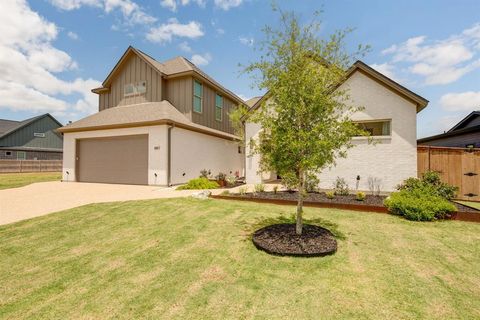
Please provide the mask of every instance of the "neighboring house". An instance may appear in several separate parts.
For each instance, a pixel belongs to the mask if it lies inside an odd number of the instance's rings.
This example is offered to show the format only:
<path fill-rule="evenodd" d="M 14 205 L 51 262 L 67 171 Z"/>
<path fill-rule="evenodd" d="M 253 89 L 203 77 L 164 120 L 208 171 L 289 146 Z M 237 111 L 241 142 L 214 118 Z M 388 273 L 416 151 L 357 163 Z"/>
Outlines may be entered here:
<path fill-rule="evenodd" d="M 179 184 L 199 176 L 202 169 L 210 170 L 214 176 L 219 173 L 243 175 L 244 157 L 227 114 L 244 101 L 214 80 L 185 58 L 179 57 L 163 62 L 159 62 L 133 47 L 129 47 L 112 70 L 100 87 L 91 91 L 99 95 L 99 112 L 59 129 L 64 135 L 64 147 L 63 180 L 72 181 L 159 185 Z"/>
<path fill-rule="evenodd" d="M 353 137 L 354 147 L 348 151 L 347 158 L 338 159 L 335 167 L 324 169 L 319 175 L 321 189 L 331 189 L 337 177 L 344 178 L 349 185 L 351 190 L 369 190 L 369 180 L 379 186 L 381 191 L 393 191 L 395 186 L 407 178 L 417 176 L 416 114 L 427 106 L 429 102 L 358 60 L 348 71 L 346 80 L 338 87 L 342 90 L 348 89 L 353 105 L 365 107 L 363 111 L 355 113 L 351 118 L 371 133 L 374 143 L 369 143 L 368 137 Z M 247 145 L 246 154 L 246 183 L 258 183 L 278 178 L 275 172 L 258 174 L 260 155 L 249 156 L 249 150 Z M 245 131 L 246 141 L 257 138 L 261 127 L 247 121 Z M 268 94 L 263 97 L 251 99 L 247 103 L 253 112 L 263 103 L 269 103 Z"/>
<path fill-rule="evenodd" d="M 473 111 L 457 124 L 445 133 L 423 138 L 418 140 L 419 145 L 437 146 L 448 147 L 473 148 L 480 148 L 480 111 Z"/>
<path fill-rule="evenodd" d="M 55 130 L 63 126 L 56 119 L 49 114 L 46 114 L 21 121 L 17 121 L 0 119 L 0 159 L 21 160 L 62 160 L 63 139 L 61 134 L 57 133 Z"/>

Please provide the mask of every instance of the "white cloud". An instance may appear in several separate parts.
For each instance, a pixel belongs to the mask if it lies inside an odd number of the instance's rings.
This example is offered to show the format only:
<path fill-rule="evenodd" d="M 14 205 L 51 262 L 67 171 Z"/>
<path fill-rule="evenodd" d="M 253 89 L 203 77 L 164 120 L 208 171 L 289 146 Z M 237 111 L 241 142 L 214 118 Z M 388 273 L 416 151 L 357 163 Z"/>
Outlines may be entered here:
<path fill-rule="evenodd" d="M 381 64 L 371 64 L 370 67 L 371 67 L 384 75 L 392 79 L 393 80 L 397 80 L 397 78 L 394 72 L 395 67 L 394 66 L 394 65 L 388 63 L 385 63 Z"/>
<path fill-rule="evenodd" d="M 163 7 L 170 9 L 170 10 L 175 12 L 179 6 L 185 6 L 192 2 L 196 3 L 198 6 L 204 8 L 206 3 L 205 0 L 191 0 L 193 1 L 187 0 L 161 0 L 160 5 Z"/>
<path fill-rule="evenodd" d="M 251 37 L 239 37 L 239 40 L 241 44 L 249 46 L 253 46 L 254 44 L 254 39 Z"/>
<path fill-rule="evenodd" d="M 480 47 L 480 25 L 478 24 L 471 28 L 464 30 L 461 34 L 454 35 L 442 40 L 429 41 L 426 36 L 419 36 L 411 38 L 402 43 L 393 45 L 381 52 L 385 55 L 392 55 L 391 64 L 405 64 L 410 75 L 415 75 L 421 77 L 426 85 L 446 84 L 451 83 L 456 81 L 466 74 L 480 67 L 480 59 L 478 59 L 478 50 Z"/>
<path fill-rule="evenodd" d="M 198 66 L 204 66 L 209 64 L 212 59 L 211 55 L 207 53 L 203 55 L 195 54 L 191 57 L 192 64 L 193 63 Z"/>
<path fill-rule="evenodd" d="M 192 52 L 192 49 L 187 42 L 184 42 L 180 43 L 178 47 L 179 47 L 179 49 L 183 51 L 188 53 Z"/>
<path fill-rule="evenodd" d="M 195 21 L 191 21 L 187 24 L 183 24 L 179 23 L 177 19 L 173 18 L 166 23 L 156 27 L 150 29 L 146 36 L 147 40 L 156 43 L 163 43 L 170 42 L 173 37 L 181 37 L 188 38 L 192 39 L 200 37 L 204 35 L 201 24 Z"/>
<path fill-rule="evenodd" d="M 467 92 L 455 93 L 450 93 L 443 95 L 440 99 L 440 103 L 443 108 L 447 111 L 467 111 L 480 110 L 480 92 L 468 91 Z"/>
<path fill-rule="evenodd" d="M 215 6 L 216 6 L 226 11 L 230 9 L 231 8 L 240 6 L 242 4 L 243 0 L 214 0 Z"/>
<path fill-rule="evenodd" d="M 94 7 L 103 9 L 105 13 L 111 13 L 117 11 L 121 13 L 123 18 L 123 22 L 128 25 L 139 24 L 152 24 L 158 19 L 146 13 L 142 7 L 136 3 L 130 0 L 50 0 L 50 3 L 58 8 L 68 11 L 78 9 L 84 6 Z"/>
<path fill-rule="evenodd" d="M 97 104 L 96 97 L 89 90 L 97 86 L 101 83 L 92 79 L 83 79 L 79 78 L 74 81 L 64 81 L 55 74 L 77 68 L 76 62 L 65 52 L 53 47 L 52 42 L 56 39 L 58 32 L 56 25 L 46 20 L 30 9 L 25 0 L 17 0 L 4 3 L 0 15 L 0 30 L 2 30 L 2 37 L 0 37 L 0 72 L 2 76 L 0 80 L 0 108 L 7 108 L 14 110 L 46 111 L 58 114 L 74 111 L 85 112 L 94 112 Z M 77 102 L 72 104 L 62 99 L 71 95 L 80 96 Z M 83 103 L 82 110 L 77 110 L 76 105 Z"/>
<path fill-rule="evenodd" d="M 67 36 L 73 40 L 78 40 L 79 36 L 75 32 L 69 31 L 67 34 Z"/>

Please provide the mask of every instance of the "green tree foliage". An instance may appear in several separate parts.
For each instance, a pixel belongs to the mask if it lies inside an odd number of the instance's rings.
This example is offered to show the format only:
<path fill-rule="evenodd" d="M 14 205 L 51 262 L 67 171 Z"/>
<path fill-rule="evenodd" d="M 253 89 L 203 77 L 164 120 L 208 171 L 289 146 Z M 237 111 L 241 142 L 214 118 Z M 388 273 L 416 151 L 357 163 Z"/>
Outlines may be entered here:
<path fill-rule="evenodd" d="M 249 141 L 251 152 L 261 154 L 260 170 L 265 172 L 273 171 L 292 180 L 298 192 L 298 200 L 296 214 L 297 234 L 301 234 L 303 223 L 302 216 L 307 177 L 335 164 L 337 157 L 345 157 L 347 149 L 353 146 L 350 140 L 354 135 L 366 134 L 353 123 L 350 116 L 362 107 L 352 105 L 347 91 L 339 86 L 346 78 L 347 71 L 356 56 L 365 53 L 368 47 L 359 46 L 357 51 L 352 54 L 346 53 L 344 39 L 351 30 L 338 31 L 325 38 L 319 37 L 320 22 L 316 13 L 313 23 L 303 25 L 293 12 L 283 12 L 274 8 L 280 12 L 280 26 L 277 30 L 268 26 L 264 28 L 266 39 L 259 49 L 264 53 L 258 61 L 251 64 L 245 68 L 246 72 L 252 74 L 258 89 L 268 91 L 268 98 L 255 112 L 248 114 L 248 121 L 260 124 L 263 129 L 259 134 L 259 141 Z"/>

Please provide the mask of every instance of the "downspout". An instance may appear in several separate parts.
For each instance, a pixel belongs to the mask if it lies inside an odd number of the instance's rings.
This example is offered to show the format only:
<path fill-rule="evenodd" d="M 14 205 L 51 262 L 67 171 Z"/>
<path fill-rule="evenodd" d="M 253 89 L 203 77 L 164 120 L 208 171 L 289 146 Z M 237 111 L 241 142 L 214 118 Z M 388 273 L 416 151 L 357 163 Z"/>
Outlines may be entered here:
<path fill-rule="evenodd" d="M 171 132 L 174 127 L 173 123 L 172 125 L 169 125 L 167 131 L 167 185 L 168 187 L 171 186 Z"/>

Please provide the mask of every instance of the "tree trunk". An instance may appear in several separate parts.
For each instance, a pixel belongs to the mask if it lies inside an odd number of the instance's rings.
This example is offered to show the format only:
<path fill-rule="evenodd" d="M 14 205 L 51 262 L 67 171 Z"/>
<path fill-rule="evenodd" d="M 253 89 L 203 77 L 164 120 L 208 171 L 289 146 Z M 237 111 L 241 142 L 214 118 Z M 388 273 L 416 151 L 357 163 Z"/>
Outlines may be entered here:
<path fill-rule="evenodd" d="M 303 172 L 299 171 L 299 179 L 298 196 L 296 212 L 296 232 L 297 236 L 302 234 L 303 226 L 303 202 L 305 186 L 304 185 L 304 177 Z"/>

